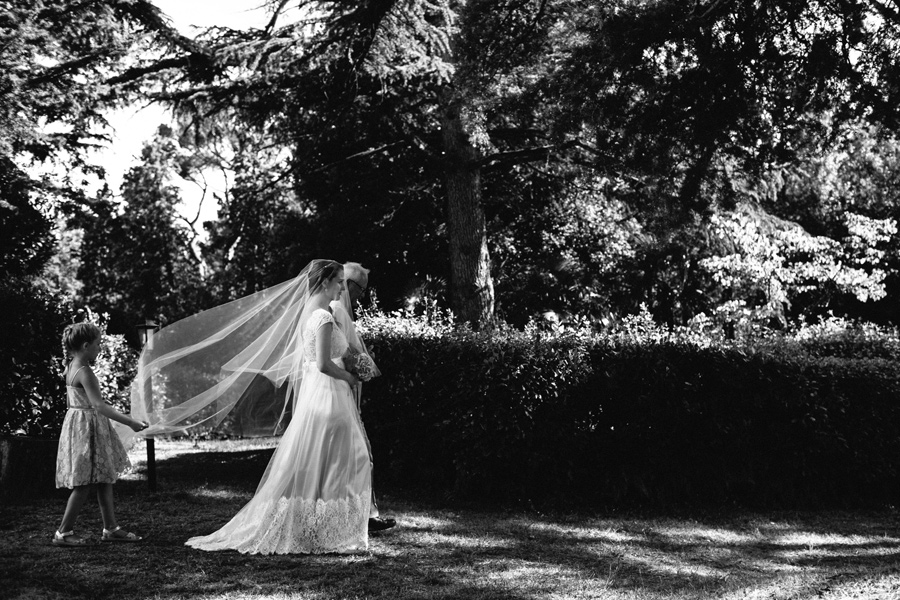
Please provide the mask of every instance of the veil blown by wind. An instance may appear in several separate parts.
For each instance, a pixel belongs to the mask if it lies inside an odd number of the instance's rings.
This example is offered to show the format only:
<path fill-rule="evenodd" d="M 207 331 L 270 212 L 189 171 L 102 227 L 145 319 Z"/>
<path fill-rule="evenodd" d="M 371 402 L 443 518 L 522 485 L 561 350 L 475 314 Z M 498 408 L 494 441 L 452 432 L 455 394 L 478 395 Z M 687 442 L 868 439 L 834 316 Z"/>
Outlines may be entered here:
<path fill-rule="evenodd" d="M 303 343 L 302 334 L 308 300 L 321 286 L 323 275 L 340 268 L 340 263 L 318 259 L 309 263 L 295 278 L 253 294 L 196 314 L 171 324 L 155 333 L 142 351 L 131 391 L 131 416 L 150 423 L 149 428 L 137 434 L 119 429 L 119 433 L 126 445 L 133 441 L 133 436 L 148 437 L 186 431 L 204 431 L 216 428 L 237 435 L 252 437 L 279 433 L 295 392 L 299 389 Z"/>

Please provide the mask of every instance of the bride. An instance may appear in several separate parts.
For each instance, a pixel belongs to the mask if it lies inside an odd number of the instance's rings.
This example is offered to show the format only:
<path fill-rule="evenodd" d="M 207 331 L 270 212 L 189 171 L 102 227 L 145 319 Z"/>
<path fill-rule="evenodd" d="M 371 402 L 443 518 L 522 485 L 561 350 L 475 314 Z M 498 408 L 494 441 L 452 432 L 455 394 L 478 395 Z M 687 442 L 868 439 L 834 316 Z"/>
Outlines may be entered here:
<path fill-rule="evenodd" d="M 228 415 L 258 424 L 277 412 L 257 401 L 252 391 L 260 386 L 252 381 L 262 375 L 288 395 L 278 419 L 281 423 L 292 400 L 291 419 L 251 500 L 224 526 L 209 535 L 190 538 L 185 544 L 201 550 L 235 549 L 243 553 L 349 553 L 366 551 L 371 492 L 371 468 L 365 435 L 352 392 L 359 380 L 344 368 L 342 357 L 349 347 L 345 334 L 335 322 L 329 303 L 340 298 L 344 283 L 342 264 L 328 260 L 314 260 L 294 280 L 189 318 L 200 322 L 189 327 L 180 321 L 152 336 L 156 347 L 140 360 L 138 379 L 133 389 L 132 410 L 146 408 L 150 435 L 176 430 L 210 421 L 218 423 Z M 159 374 L 174 362 L 199 352 L 204 357 L 196 363 L 209 363 L 212 355 L 225 360 L 216 383 L 180 404 L 168 405 L 163 388 L 179 378 L 170 373 L 162 378 Z M 154 384 L 163 401 L 152 402 Z"/>

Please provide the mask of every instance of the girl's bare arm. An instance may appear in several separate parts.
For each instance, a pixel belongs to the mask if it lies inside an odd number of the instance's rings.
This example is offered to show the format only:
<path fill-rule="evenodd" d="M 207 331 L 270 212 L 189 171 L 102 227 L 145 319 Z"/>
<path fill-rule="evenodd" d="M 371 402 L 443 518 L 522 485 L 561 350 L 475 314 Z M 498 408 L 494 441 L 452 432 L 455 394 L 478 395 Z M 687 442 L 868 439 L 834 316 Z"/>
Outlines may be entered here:
<path fill-rule="evenodd" d="M 92 370 L 89 367 L 82 370 L 76 377 L 76 381 L 81 383 L 91 404 L 98 413 L 110 419 L 124 424 L 130 427 L 135 431 L 139 431 L 144 428 L 144 424 L 116 410 L 111 406 L 103 401 L 100 388 L 99 382 Z"/>

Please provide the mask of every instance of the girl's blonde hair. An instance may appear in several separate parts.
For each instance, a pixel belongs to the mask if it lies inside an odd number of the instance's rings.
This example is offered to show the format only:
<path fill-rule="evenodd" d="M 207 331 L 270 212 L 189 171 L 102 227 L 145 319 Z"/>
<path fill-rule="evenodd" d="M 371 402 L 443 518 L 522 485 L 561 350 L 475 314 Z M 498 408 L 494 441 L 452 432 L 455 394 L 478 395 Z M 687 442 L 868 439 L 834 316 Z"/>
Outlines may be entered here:
<path fill-rule="evenodd" d="M 62 337 L 62 343 L 64 351 L 67 357 L 72 355 L 75 351 L 81 348 L 84 343 L 91 343 L 101 337 L 102 333 L 99 327 L 90 322 L 79 322 L 67 326 L 64 331 Z"/>

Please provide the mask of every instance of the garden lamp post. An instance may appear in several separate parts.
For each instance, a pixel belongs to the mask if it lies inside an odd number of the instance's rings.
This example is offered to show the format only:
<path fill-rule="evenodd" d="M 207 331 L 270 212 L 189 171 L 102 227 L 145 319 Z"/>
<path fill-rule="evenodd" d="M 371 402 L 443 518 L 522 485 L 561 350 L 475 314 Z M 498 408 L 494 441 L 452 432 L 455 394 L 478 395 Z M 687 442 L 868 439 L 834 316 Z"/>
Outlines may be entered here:
<path fill-rule="evenodd" d="M 148 486 L 151 492 L 156 492 L 156 487 L 155 447 L 155 440 L 151 437 L 146 437 Z M 160 326 L 147 318 L 144 323 L 139 324 L 136 326 L 139 333 L 142 349 L 146 346 L 152 335 Z M 150 397 L 152 383 L 149 378 L 146 383 L 147 389 L 147 397 Z"/>

